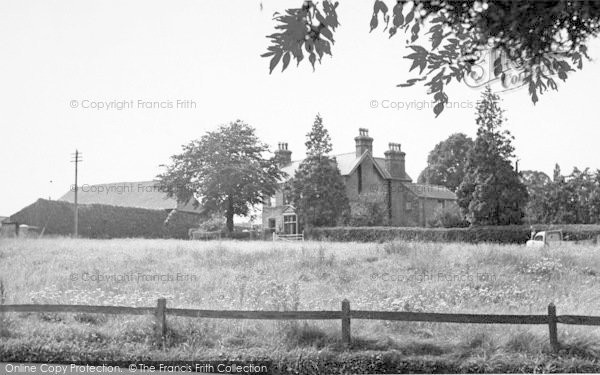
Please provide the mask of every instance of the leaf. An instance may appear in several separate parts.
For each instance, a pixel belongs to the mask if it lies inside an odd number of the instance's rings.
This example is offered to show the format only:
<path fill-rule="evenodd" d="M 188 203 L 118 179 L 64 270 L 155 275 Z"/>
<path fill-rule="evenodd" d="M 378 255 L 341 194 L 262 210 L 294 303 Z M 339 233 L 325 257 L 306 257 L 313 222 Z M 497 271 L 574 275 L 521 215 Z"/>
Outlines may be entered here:
<path fill-rule="evenodd" d="M 501 57 L 500 56 L 496 58 L 493 64 L 493 67 L 494 77 L 499 77 L 497 76 L 501 75 L 502 71 Z"/>
<path fill-rule="evenodd" d="M 411 29 L 412 36 L 411 37 L 411 42 L 415 42 L 418 38 L 418 34 L 420 30 L 420 28 L 419 23 L 415 23 Z"/>
<path fill-rule="evenodd" d="M 310 62 L 313 68 L 314 71 L 314 68 L 316 60 L 316 56 L 314 52 L 310 52 L 309 59 Z"/>
<path fill-rule="evenodd" d="M 374 13 L 371 19 L 370 26 L 370 32 L 371 32 L 378 26 L 378 22 L 377 13 Z"/>
<path fill-rule="evenodd" d="M 538 100 L 537 92 L 536 91 L 536 87 L 533 81 L 530 78 L 529 83 L 529 93 L 531 97 L 533 103 L 536 104 Z"/>
<path fill-rule="evenodd" d="M 283 71 L 287 68 L 290 62 L 291 57 L 290 52 L 286 52 L 283 56 L 282 65 L 283 65 L 282 70 Z"/>
<path fill-rule="evenodd" d="M 433 110 L 436 118 L 439 116 L 444 109 L 444 103 L 440 102 L 434 106 Z"/>
<path fill-rule="evenodd" d="M 402 84 L 398 84 L 397 87 L 408 87 L 413 86 L 416 82 L 421 81 L 422 81 L 427 78 L 426 77 L 422 77 L 420 78 L 416 78 L 407 80 L 406 82 Z"/>
<path fill-rule="evenodd" d="M 402 10 L 403 10 L 403 2 L 398 1 L 396 5 L 394 6 L 393 11 L 393 24 L 396 28 L 401 27 L 404 23 L 404 18 Z"/>
<path fill-rule="evenodd" d="M 275 54 L 270 61 L 270 73 L 269 71 L 270 75 L 279 62 L 282 56 L 282 54 L 283 53 L 279 52 Z"/>
<path fill-rule="evenodd" d="M 330 40 L 333 43 L 335 43 L 333 36 L 333 33 L 326 27 L 322 29 L 321 29 L 320 33 L 326 38 Z"/>
<path fill-rule="evenodd" d="M 396 33 L 397 32 L 397 28 L 393 26 L 391 28 L 390 26 L 389 33 L 389 38 L 393 37 Z"/>
<path fill-rule="evenodd" d="M 405 22 L 406 26 L 407 25 L 414 19 L 414 7 L 412 8 L 410 12 L 406 15 Z"/>

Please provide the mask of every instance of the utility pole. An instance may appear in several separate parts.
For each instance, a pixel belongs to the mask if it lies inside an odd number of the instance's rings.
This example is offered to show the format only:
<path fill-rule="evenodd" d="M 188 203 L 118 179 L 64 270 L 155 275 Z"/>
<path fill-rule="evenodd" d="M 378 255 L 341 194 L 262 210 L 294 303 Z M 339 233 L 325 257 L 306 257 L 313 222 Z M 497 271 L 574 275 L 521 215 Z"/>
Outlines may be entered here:
<path fill-rule="evenodd" d="M 82 160 L 80 152 L 76 148 L 76 152 L 72 155 L 73 159 L 71 162 L 75 163 L 75 173 L 74 196 L 74 204 L 75 208 L 74 217 L 74 230 L 73 237 L 76 238 L 78 237 L 78 165 Z"/>

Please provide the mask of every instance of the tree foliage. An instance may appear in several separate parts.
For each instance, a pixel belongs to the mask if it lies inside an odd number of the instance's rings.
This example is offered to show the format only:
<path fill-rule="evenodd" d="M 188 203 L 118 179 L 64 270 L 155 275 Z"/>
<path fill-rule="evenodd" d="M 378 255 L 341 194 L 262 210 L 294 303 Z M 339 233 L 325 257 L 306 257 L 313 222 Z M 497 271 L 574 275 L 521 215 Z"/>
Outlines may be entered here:
<path fill-rule="evenodd" d="M 171 164 L 166 166 L 166 172 L 158 176 L 162 186 L 170 197 L 176 197 L 179 202 L 186 202 L 193 197 L 197 198 L 204 207 L 214 212 L 224 212 L 228 231 L 233 231 L 233 215 L 248 216 L 250 208 L 262 203 L 274 194 L 283 175 L 277 165 L 275 158 L 265 159 L 264 154 L 269 150 L 267 145 L 261 142 L 255 134 L 255 129 L 242 121 L 238 120 L 222 126 L 216 131 L 208 132 L 198 140 L 193 141 L 183 147 L 183 153 L 171 157 Z"/>
<path fill-rule="evenodd" d="M 442 142 L 438 143 L 428 155 L 427 166 L 421 173 L 418 178 L 418 183 L 441 185 L 446 187 L 455 192 L 464 178 L 468 152 L 473 147 L 473 139 L 462 133 L 455 133 Z"/>
<path fill-rule="evenodd" d="M 305 144 L 307 149 L 307 158 L 302 161 L 292 180 L 288 182 L 286 189 L 291 198 L 300 222 L 303 227 L 326 226 L 334 226 L 342 222 L 349 212 L 349 203 L 346 195 L 344 183 L 335 159 L 328 155 L 332 148 L 329 133 L 323 125 L 321 116 L 317 115 L 311 130 L 307 135 L 307 140 Z"/>
<path fill-rule="evenodd" d="M 530 170 L 520 171 L 521 180 L 526 186 L 529 198 L 525 211 L 527 223 L 545 223 L 545 208 L 542 199 L 538 199 L 544 196 L 551 181 L 550 177 L 545 172 Z"/>
<path fill-rule="evenodd" d="M 400 33 L 405 35 L 410 53 L 404 57 L 411 61 L 410 72 L 418 68 L 418 75 L 397 86 L 410 86 L 422 81 L 436 104 L 433 109 L 436 117 L 442 112 L 448 100 L 445 87 L 453 81 L 461 82 L 470 75 L 479 74 L 473 69 L 485 51 L 497 51 L 492 63 L 492 79 L 499 79 L 504 83 L 511 79 L 511 69 L 521 71 L 520 85 L 527 86 L 532 102 L 538 102 L 538 96 L 549 89 L 556 90 L 557 86 L 554 76 L 565 82 L 569 72 L 582 68 L 584 56 L 588 60 L 586 42 L 600 30 L 600 3 L 595 1 L 556 0 L 552 1 L 524 0 L 519 1 L 509 0 L 482 1 L 462 0 L 430 0 L 396 1 L 391 9 L 383 0 L 374 0 L 370 26 L 371 31 L 381 26 L 390 38 Z M 268 37 L 272 42 L 263 57 L 270 57 L 270 72 L 282 61 L 284 71 L 293 57 L 299 65 L 304 56 L 303 49 L 309 54 L 309 60 L 313 67 L 326 54 L 331 55 L 331 46 L 334 42 L 333 34 L 339 25 L 337 13 L 338 2 L 324 0 L 320 5 L 310 1 L 304 1 L 301 8 L 287 9 L 283 14 L 275 13 L 276 32 Z M 428 41 L 416 42 L 424 36 L 428 36 Z"/>
<path fill-rule="evenodd" d="M 524 211 L 528 196 L 526 188 L 520 180 L 518 173 L 513 168 L 510 160 L 513 156 L 514 149 L 511 143 L 513 138 L 507 130 L 501 130 L 504 119 L 503 111 L 499 106 L 499 97 L 491 91 L 489 86 L 482 95 L 482 99 L 477 106 L 478 115 L 476 121 L 478 126 L 477 137 L 472 148 L 468 154 L 465 177 L 457 191 L 458 203 L 472 225 L 499 225 L 520 224 L 524 215 Z"/>
<path fill-rule="evenodd" d="M 531 220 L 535 223 L 560 224 L 600 224 L 600 169 L 593 172 L 587 168 L 583 170 L 574 168 L 571 174 L 566 176 L 562 175 L 557 164 L 553 181 L 549 178 L 535 179 L 524 179 L 529 190 L 535 192 L 531 197 L 528 207 L 531 207 Z"/>

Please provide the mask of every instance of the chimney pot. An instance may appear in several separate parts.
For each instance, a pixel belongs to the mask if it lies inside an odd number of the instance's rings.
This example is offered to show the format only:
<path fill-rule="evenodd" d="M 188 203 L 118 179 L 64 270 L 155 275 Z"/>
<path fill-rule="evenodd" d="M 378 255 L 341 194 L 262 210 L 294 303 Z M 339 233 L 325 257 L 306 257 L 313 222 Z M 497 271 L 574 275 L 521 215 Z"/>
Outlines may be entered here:
<path fill-rule="evenodd" d="M 275 152 L 276 157 L 278 158 L 280 167 L 282 167 L 291 164 L 291 156 L 292 152 L 288 150 L 288 143 L 284 142 L 279 142 L 278 144 L 278 148 Z"/>
<path fill-rule="evenodd" d="M 359 135 L 355 137 L 356 151 L 356 157 L 362 156 L 364 152 L 368 150 L 372 153 L 373 152 L 372 148 L 373 138 L 369 137 L 368 133 L 368 129 L 364 128 L 359 128 Z"/>
<path fill-rule="evenodd" d="M 398 143 L 389 143 L 389 149 L 384 153 L 385 157 L 385 162 L 386 168 L 390 174 L 394 178 L 403 178 L 406 176 L 405 169 L 405 153 L 401 151 L 401 145 Z"/>

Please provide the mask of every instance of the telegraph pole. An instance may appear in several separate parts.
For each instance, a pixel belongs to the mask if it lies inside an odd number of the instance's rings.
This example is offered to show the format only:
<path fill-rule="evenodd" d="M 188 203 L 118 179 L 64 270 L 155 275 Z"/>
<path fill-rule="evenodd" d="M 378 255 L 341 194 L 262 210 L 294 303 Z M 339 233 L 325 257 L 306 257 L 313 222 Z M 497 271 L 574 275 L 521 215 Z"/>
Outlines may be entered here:
<path fill-rule="evenodd" d="M 76 152 L 72 156 L 73 158 L 71 162 L 75 163 L 75 173 L 74 196 L 74 204 L 75 208 L 74 213 L 74 230 L 73 237 L 76 238 L 78 237 L 78 165 L 82 160 L 80 152 L 76 148 Z"/>

